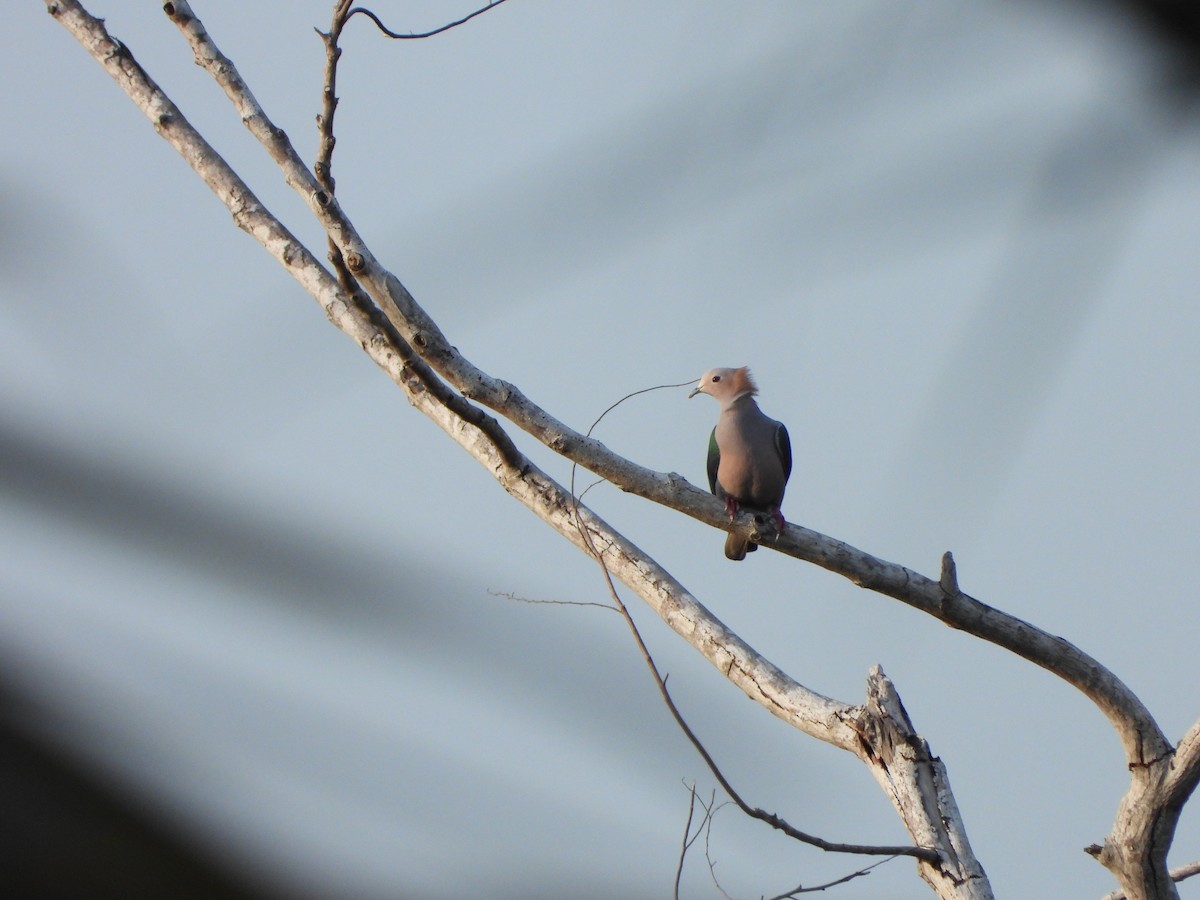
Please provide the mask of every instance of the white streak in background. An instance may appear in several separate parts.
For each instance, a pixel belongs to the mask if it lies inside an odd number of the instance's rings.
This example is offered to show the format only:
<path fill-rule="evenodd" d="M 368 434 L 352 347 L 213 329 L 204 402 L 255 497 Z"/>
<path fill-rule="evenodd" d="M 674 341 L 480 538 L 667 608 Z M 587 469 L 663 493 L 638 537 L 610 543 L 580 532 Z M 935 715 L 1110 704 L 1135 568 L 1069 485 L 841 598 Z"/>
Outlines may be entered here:
<path fill-rule="evenodd" d="M 1170 135 L 1148 128 L 1147 95 L 1125 107 L 1113 104 L 1112 89 L 1079 113 L 1066 117 L 1037 171 L 1012 189 L 1020 201 L 992 273 L 963 329 L 946 351 L 943 366 L 890 479 L 897 487 L 880 515 L 891 520 L 920 506 L 951 510 L 945 529 L 961 546 L 970 545 L 1002 492 L 1030 431 L 1035 428 L 1083 331 L 1089 327 L 1144 206 L 1144 197 L 1159 164 L 1168 156 Z M 1147 308 L 1157 305 L 1154 297 L 1146 297 Z"/>

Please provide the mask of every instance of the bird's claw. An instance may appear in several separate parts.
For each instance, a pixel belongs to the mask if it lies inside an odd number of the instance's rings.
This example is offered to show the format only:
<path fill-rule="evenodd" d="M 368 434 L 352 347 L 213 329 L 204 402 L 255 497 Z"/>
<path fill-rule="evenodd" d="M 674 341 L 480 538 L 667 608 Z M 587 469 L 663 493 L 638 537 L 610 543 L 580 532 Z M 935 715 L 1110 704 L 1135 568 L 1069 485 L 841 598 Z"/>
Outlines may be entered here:
<path fill-rule="evenodd" d="M 734 520 L 738 511 L 738 504 L 737 500 L 731 497 L 725 497 L 725 505 L 726 511 L 729 516 L 731 522 Z"/>

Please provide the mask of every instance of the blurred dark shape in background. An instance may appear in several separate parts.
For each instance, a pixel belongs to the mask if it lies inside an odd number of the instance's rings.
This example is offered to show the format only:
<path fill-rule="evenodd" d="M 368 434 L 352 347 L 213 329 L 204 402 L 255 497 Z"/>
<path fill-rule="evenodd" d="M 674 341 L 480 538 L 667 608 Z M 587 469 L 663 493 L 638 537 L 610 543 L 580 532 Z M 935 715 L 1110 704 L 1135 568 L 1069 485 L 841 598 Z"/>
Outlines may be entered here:
<path fill-rule="evenodd" d="M 26 727 L 31 713 L 0 683 L 0 846 L 0 883 L 3 895 L 12 900 L 90 897 L 94 900 L 156 900 L 167 897 L 183 900 L 265 900 L 269 895 L 240 882 L 239 876 L 221 865 L 168 820 L 110 783 L 89 767 Z"/>
<path fill-rule="evenodd" d="M 1185 52 L 1193 69 L 1197 68 L 1196 52 L 1200 50 L 1200 6 L 1189 0 L 1128 0 L 1128 5 L 1134 9 L 1150 23 L 1154 30 L 1164 41 Z"/>
<path fill-rule="evenodd" d="M 1154 49 L 1162 55 L 1168 79 L 1164 87 L 1176 96 L 1177 100 L 1188 105 L 1194 104 L 1200 84 L 1200 5 L 1191 0 L 1105 0 L 1104 5 L 1110 7 L 1115 16 L 1127 11 L 1132 12 L 1146 28 L 1150 40 L 1157 45 Z"/>

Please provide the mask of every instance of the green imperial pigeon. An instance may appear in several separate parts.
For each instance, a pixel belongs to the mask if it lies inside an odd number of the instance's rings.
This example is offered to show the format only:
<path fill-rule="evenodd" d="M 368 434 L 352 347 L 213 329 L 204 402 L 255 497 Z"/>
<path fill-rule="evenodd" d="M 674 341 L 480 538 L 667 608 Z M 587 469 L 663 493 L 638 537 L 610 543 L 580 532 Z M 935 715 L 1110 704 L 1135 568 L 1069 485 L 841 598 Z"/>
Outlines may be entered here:
<path fill-rule="evenodd" d="M 710 437 L 707 460 L 707 471 L 710 490 L 723 501 L 732 521 L 741 506 L 764 511 L 772 517 L 779 531 L 786 525 L 780 507 L 792 466 L 790 439 L 785 425 L 763 414 L 754 398 L 758 391 L 747 367 L 735 368 L 715 368 L 705 373 L 688 398 L 702 392 L 711 396 L 720 403 L 720 417 Z M 732 560 L 743 560 L 748 552 L 756 550 L 758 545 L 743 535 L 730 532 L 725 543 L 725 555 Z"/>

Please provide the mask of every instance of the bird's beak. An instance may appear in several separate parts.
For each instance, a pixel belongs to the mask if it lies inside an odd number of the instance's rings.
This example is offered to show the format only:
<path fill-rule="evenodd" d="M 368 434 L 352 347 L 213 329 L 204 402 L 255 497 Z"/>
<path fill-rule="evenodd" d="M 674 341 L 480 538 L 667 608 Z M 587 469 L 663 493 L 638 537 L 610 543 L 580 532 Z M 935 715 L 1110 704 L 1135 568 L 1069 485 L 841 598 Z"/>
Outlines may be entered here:
<path fill-rule="evenodd" d="M 698 386 L 692 390 L 688 396 L 688 400 L 695 396 L 699 393 L 701 393 L 701 388 Z"/>

